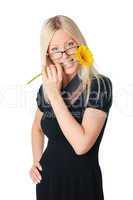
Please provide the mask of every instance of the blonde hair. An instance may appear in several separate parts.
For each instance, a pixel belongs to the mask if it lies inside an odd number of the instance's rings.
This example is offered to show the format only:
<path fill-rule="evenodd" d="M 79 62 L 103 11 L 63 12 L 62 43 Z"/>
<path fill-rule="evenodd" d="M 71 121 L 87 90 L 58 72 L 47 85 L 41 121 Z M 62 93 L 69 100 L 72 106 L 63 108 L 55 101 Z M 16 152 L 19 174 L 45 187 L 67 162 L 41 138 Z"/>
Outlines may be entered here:
<path fill-rule="evenodd" d="M 78 42 L 76 43 L 80 43 L 83 44 L 87 46 L 87 43 L 83 35 L 78 27 L 74 21 L 70 18 L 66 16 L 62 15 L 56 15 L 56 16 L 49 18 L 46 20 L 43 23 L 40 35 L 40 48 L 41 62 L 41 66 L 45 67 L 48 63 L 48 61 L 47 56 L 46 56 L 49 45 L 50 42 L 55 32 L 60 29 L 64 30 L 68 34 Z M 101 74 L 98 72 L 93 64 L 90 68 L 80 67 L 78 73 L 79 77 L 82 79 L 83 83 L 83 87 L 86 88 L 84 93 L 83 93 L 85 101 L 85 104 L 86 106 L 89 98 L 90 90 L 90 85 L 92 78 L 92 77 L 96 77 L 96 78 L 98 82 L 98 95 L 99 97 L 100 89 L 100 84 L 99 79 L 102 78 Z M 45 98 L 48 103 L 49 101 L 45 92 L 44 90 L 44 98 Z"/>

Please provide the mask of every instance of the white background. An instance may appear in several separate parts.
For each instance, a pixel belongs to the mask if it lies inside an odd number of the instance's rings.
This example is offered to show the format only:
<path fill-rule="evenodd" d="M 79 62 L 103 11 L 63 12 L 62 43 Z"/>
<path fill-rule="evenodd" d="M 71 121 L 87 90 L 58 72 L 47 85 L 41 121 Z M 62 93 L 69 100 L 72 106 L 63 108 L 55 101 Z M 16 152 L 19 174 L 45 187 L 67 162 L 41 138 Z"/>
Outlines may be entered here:
<path fill-rule="evenodd" d="M 93 52 L 97 65 L 97 69 L 102 73 L 110 77 L 113 84 L 113 103 L 100 147 L 99 158 L 103 176 L 103 183 L 105 200 L 128 200 L 133 199 L 132 184 L 133 186 L 133 161 L 132 157 L 133 132 L 132 128 L 133 124 L 133 81 L 132 77 L 133 67 L 133 62 L 132 57 L 133 47 L 132 12 L 132 1 L 126 0 L 116 1 L 112 0 L 90 1 L 66 1 L 60 0 L 60 1 L 14 0 L 10 1 L 5 0 L 0 2 L 0 97 L 0 174 L 0 199 L 5 200 L 13 199 L 16 200 L 35 200 L 35 185 L 31 180 L 28 173 L 32 164 L 31 141 L 31 127 L 36 107 L 36 93 L 42 81 L 40 77 L 27 87 L 25 83 L 38 73 L 40 73 L 40 51 L 39 47 L 40 33 L 41 26 L 44 20 L 50 17 L 60 14 L 70 17 L 76 22 L 87 41 L 89 46 Z"/>

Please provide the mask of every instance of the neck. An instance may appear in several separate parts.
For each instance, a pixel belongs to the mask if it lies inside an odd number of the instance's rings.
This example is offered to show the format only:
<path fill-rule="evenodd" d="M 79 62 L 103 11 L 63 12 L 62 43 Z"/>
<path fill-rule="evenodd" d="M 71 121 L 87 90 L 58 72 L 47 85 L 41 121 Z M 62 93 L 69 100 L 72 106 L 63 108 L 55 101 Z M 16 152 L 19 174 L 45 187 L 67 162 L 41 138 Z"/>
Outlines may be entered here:
<path fill-rule="evenodd" d="M 73 78 L 76 74 L 77 73 L 73 73 L 75 74 L 69 75 L 64 74 L 63 77 L 63 84 L 62 82 L 64 88 Z"/>

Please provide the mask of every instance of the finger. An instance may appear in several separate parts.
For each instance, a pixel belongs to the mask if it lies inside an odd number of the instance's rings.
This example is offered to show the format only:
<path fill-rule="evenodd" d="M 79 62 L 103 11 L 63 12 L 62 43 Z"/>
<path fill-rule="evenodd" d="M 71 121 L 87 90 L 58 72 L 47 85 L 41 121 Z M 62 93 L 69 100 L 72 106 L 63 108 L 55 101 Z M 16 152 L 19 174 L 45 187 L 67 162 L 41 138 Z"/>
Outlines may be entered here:
<path fill-rule="evenodd" d="M 31 170 L 30 176 L 32 180 L 36 180 L 35 181 L 39 179 L 37 177 L 33 170 Z"/>
<path fill-rule="evenodd" d="M 57 73 L 59 81 L 60 80 L 62 80 L 62 73 L 63 73 L 61 65 L 58 63 L 56 63 Z"/>
<path fill-rule="evenodd" d="M 36 171 L 34 169 L 32 172 L 32 176 L 33 174 L 37 181 L 40 181 L 41 180 L 40 176 L 41 177 L 40 175 L 38 176 Z"/>
<path fill-rule="evenodd" d="M 35 175 L 33 173 L 31 177 L 33 182 L 36 183 L 38 182 L 36 179 Z"/>
<path fill-rule="evenodd" d="M 48 77 L 47 76 L 46 66 L 45 68 L 43 65 L 42 70 L 41 72 L 44 80 L 47 80 Z"/>
<path fill-rule="evenodd" d="M 51 67 L 47 67 L 47 70 L 48 78 L 52 79 L 52 74 L 50 68 Z"/>
<path fill-rule="evenodd" d="M 39 179 L 41 180 L 41 175 L 36 167 L 34 170 L 34 172 Z"/>
<path fill-rule="evenodd" d="M 35 173 L 32 171 L 32 178 L 35 183 L 41 182 L 40 181 Z"/>
<path fill-rule="evenodd" d="M 58 77 L 57 72 L 56 66 L 55 65 L 51 65 L 50 67 L 52 75 L 54 80 L 56 81 Z"/>
<path fill-rule="evenodd" d="M 40 163 L 38 162 L 36 165 L 39 169 L 40 170 L 42 171 L 42 167 Z"/>

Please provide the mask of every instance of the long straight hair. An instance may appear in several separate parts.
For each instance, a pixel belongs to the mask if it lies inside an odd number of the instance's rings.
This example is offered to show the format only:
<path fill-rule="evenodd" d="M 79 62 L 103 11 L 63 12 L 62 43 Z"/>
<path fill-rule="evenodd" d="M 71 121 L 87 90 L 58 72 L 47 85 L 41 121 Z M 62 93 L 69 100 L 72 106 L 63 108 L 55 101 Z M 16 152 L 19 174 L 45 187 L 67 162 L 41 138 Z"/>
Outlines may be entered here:
<path fill-rule="evenodd" d="M 50 42 L 55 32 L 60 29 L 64 30 L 70 37 L 77 41 L 77 43 L 83 44 L 87 46 L 88 46 L 86 41 L 83 35 L 78 27 L 74 21 L 70 18 L 66 16 L 62 15 L 57 15 L 53 17 L 47 19 L 43 22 L 40 34 L 40 47 L 41 63 L 41 67 L 46 67 L 48 63 L 47 52 L 49 45 Z M 79 68 L 78 73 L 79 76 L 82 80 L 83 86 L 85 89 L 83 94 L 85 105 L 86 107 L 89 97 L 90 91 L 90 87 L 91 81 L 93 77 L 96 77 L 98 84 L 98 93 L 97 98 L 99 97 L 100 89 L 100 77 L 102 80 L 104 84 L 104 80 L 103 80 L 101 75 L 94 66 L 96 64 L 93 64 L 90 68 L 82 67 Z M 47 102 L 49 102 L 47 95 L 44 90 L 44 97 Z"/>

